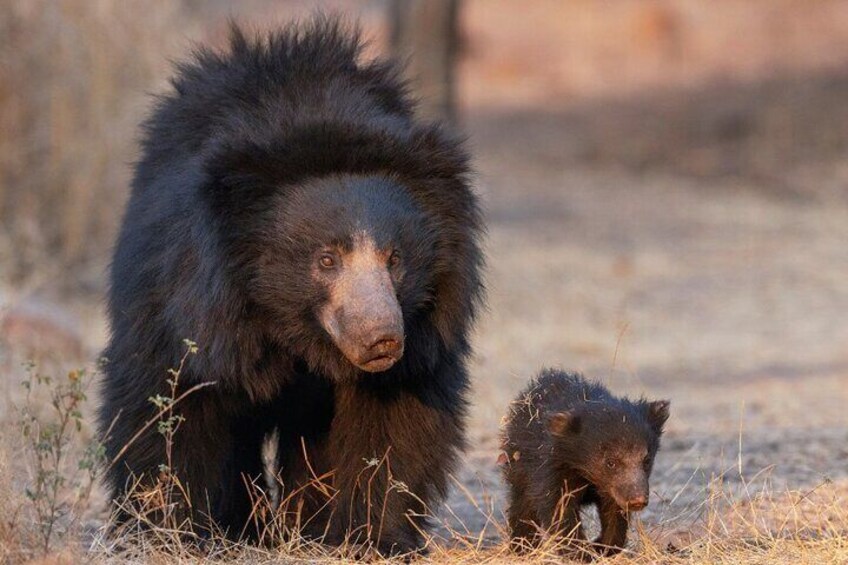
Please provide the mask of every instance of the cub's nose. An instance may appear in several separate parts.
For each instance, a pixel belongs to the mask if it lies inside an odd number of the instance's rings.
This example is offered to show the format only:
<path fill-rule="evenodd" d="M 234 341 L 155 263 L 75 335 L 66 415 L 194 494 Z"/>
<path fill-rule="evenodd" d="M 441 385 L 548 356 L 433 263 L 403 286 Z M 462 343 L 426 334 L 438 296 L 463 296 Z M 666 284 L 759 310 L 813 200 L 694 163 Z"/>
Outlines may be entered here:
<path fill-rule="evenodd" d="M 649 500 L 647 495 L 637 495 L 628 500 L 627 505 L 627 509 L 631 511 L 639 511 L 645 508 L 648 504 L 648 500 Z"/>

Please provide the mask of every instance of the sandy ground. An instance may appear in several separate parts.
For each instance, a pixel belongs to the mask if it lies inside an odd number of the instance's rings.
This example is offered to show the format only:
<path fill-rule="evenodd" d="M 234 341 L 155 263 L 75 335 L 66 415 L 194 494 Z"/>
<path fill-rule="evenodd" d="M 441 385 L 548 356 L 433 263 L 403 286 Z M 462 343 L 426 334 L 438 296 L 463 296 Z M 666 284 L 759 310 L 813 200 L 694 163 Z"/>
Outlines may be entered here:
<path fill-rule="evenodd" d="M 502 498 L 497 468 L 497 429 L 509 401 L 539 367 L 550 365 L 582 371 L 624 393 L 672 399 L 672 414 L 653 480 L 654 502 L 644 516 L 647 523 L 685 514 L 694 518 L 710 480 L 720 475 L 732 489 L 760 473 L 753 489 L 811 489 L 825 481 L 848 479 L 848 323 L 848 201 L 816 181 L 839 167 L 839 157 L 775 162 L 774 177 L 801 179 L 788 192 L 763 179 L 758 166 L 739 162 L 734 175 L 711 169 L 695 175 L 689 167 L 693 156 L 710 161 L 685 142 L 648 154 L 654 161 L 648 168 L 621 147 L 646 147 L 675 132 L 669 118 L 686 121 L 682 114 L 667 111 L 686 93 L 631 107 L 619 123 L 635 125 L 606 131 L 600 125 L 609 120 L 602 107 L 563 116 L 556 112 L 526 120 L 514 115 L 471 115 L 468 123 L 479 155 L 480 186 L 486 200 L 489 220 L 489 310 L 478 331 L 471 450 L 462 480 L 482 498 L 493 496 L 495 512 L 500 517 Z M 486 516 L 466 504 L 466 495 L 458 492 L 451 503 L 471 530 L 482 527 Z M 605 148 L 606 154 L 593 164 L 574 156 L 589 145 Z M 700 108 L 721 117 L 721 101 Z M 769 106 L 769 96 L 736 104 Z M 718 142 L 706 152 L 726 153 L 729 148 Z M 709 122 L 703 113 L 692 113 L 688 119 Z M 761 135 L 754 126 L 748 136 Z"/>

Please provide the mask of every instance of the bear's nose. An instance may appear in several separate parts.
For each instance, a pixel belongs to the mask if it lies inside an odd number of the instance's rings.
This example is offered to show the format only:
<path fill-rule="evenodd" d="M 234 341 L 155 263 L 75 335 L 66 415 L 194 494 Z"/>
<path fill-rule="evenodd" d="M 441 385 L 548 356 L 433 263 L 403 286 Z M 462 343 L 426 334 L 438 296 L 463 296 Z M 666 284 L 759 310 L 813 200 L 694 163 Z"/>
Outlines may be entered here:
<path fill-rule="evenodd" d="M 627 510 L 638 511 L 644 509 L 648 504 L 648 495 L 637 495 L 629 500 L 627 503 Z"/>
<path fill-rule="evenodd" d="M 404 347 L 403 340 L 403 335 L 394 331 L 375 333 L 373 338 L 366 341 L 366 345 L 360 356 L 360 361 L 356 364 L 364 370 L 371 372 L 379 372 L 384 371 L 391 367 L 402 356 Z"/>

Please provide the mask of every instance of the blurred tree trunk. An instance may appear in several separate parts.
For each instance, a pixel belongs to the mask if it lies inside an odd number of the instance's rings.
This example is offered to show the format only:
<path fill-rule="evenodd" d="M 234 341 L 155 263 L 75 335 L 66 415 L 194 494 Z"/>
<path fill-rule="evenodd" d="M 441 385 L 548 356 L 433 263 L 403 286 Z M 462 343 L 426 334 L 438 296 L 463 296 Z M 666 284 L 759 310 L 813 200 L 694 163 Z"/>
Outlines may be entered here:
<path fill-rule="evenodd" d="M 391 45 L 394 53 L 407 63 L 407 73 L 412 82 L 415 93 L 420 100 L 420 114 L 427 119 L 436 119 L 454 122 L 456 117 L 455 98 L 455 64 L 457 49 L 459 0 L 392 0 L 390 7 Z"/>

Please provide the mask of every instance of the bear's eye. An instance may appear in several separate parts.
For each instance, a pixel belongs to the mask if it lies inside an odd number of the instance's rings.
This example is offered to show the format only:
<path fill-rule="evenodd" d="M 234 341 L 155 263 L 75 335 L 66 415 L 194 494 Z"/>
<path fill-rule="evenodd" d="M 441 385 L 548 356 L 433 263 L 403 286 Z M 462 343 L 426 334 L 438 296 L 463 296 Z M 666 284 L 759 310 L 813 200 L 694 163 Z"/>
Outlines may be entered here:
<path fill-rule="evenodd" d="M 389 258 L 388 263 L 389 267 L 395 267 L 400 264 L 401 258 L 399 253 L 396 249 L 395 251 L 393 251 Z"/>
<path fill-rule="evenodd" d="M 319 259 L 319 264 L 322 268 L 327 269 L 331 269 L 335 268 L 336 264 L 336 259 L 332 254 L 328 253 L 323 253 Z"/>
<path fill-rule="evenodd" d="M 650 456 L 645 456 L 645 457 L 643 460 L 643 467 L 646 469 L 650 467 L 651 461 Z"/>
<path fill-rule="evenodd" d="M 616 461 L 612 459 L 607 459 L 605 462 L 606 467 L 610 469 L 615 469 L 616 467 Z"/>

